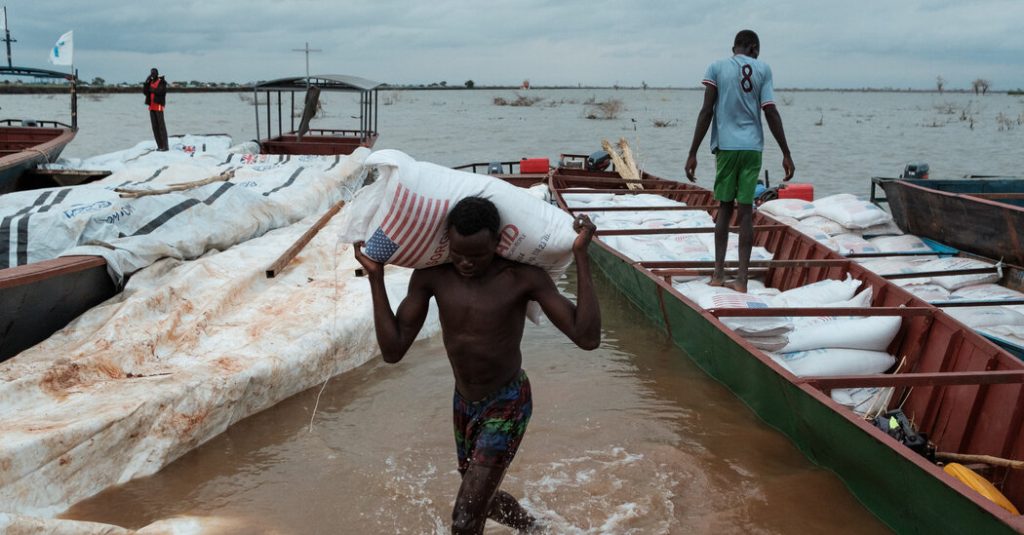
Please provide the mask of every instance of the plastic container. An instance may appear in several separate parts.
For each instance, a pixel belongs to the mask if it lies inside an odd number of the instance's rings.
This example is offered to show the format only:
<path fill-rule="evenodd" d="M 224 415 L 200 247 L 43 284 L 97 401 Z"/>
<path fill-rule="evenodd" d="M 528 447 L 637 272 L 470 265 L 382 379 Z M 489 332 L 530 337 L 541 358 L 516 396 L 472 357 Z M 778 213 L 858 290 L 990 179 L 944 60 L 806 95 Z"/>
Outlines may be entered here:
<path fill-rule="evenodd" d="M 801 199 L 810 202 L 814 200 L 814 188 L 812 184 L 798 183 L 792 183 L 788 184 L 785 184 L 778 190 L 778 199 Z"/>
<path fill-rule="evenodd" d="M 550 168 L 549 158 L 523 158 L 520 162 L 520 173 L 525 174 L 531 174 L 540 173 L 545 174 L 549 172 Z"/>

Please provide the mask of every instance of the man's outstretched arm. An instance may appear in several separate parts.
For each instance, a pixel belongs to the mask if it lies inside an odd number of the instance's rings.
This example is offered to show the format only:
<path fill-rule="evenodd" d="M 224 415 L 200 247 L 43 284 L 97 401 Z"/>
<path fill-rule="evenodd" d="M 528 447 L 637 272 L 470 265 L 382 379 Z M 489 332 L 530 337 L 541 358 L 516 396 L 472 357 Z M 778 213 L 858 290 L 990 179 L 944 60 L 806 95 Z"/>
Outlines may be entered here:
<path fill-rule="evenodd" d="M 414 341 L 423 325 L 428 312 L 431 293 L 427 287 L 424 274 L 418 270 L 414 271 L 410 279 L 407 295 L 398 308 L 397 314 L 392 311 L 387 294 L 384 279 L 384 266 L 366 256 L 361 250 L 363 243 L 359 242 L 353 246 L 356 259 L 363 267 L 370 282 L 374 313 L 374 320 L 376 336 L 384 362 L 395 363 L 402 359 Z"/>
<path fill-rule="evenodd" d="M 574 229 L 579 233 L 572 247 L 577 271 L 577 301 L 575 305 L 559 293 L 552 280 L 541 270 L 535 270 L 534 290 L 530 298 L 538 302 L 552 323 L 582 349 L 589 350 L 595 349 L 600 345 L 601 331 L 601 323 L 600 310 L 593 284 L 587 249 L 596 228 L 587 216 L 581 215 L 574 222 Z"/>
<path fill-rule="evenodd" d="M 771 104 L 764 107 L 765 118 L 770 130 L 778 145 L 783 155 L 783 166 L 785 173 L 784 181 L 788 181 L 793 177 L 795 170 L 795 166 L 791 158 L 790 151 L 785 135 L 781 117 L 775 105 Z"/>
<path fill-rule="evenodd" d="M 703 105 L 698 115 L 693 138 L 687 160 L 684 168 L 687 178 L 692 182 L 696 181 L 695 171 L 697 166 L 697 159 L 696 155 L 711 124 L 717 99 L 717 87 L 706 84 Z"/>

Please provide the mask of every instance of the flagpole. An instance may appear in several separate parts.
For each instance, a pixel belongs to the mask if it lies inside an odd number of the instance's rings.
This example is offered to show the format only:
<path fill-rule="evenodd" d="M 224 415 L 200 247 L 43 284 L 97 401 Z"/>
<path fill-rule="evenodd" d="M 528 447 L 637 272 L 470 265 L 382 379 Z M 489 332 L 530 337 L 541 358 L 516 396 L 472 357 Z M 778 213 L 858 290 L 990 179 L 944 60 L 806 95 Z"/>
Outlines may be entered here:
<path fill-rule="evenodd" d="M 6 44 L 7 59 L 8 67 L 11 68 L 13 67 L 12 63 L 11 46 L 11 42 L 18 42 L 15 40 L 11 39 L 10 34 L 9 27 L 7 19 L 7 10 L 5 5 L 3 8 L 3 25 L 5 36 L 3 40 Z"/>

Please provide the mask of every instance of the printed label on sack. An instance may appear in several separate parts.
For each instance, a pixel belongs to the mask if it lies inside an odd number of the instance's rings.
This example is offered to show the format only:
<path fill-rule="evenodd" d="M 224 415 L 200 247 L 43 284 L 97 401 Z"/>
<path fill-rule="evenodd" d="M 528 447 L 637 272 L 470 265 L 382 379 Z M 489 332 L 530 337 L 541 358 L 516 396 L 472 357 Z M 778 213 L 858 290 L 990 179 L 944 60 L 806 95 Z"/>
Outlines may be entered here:
<path fill-rule="evenodd" d="M 65 218 L 70 219 L 75 217 L 83 213 L 93 212 L 105 208 L 109 207 L 113 204 L 108 201 L 97 201 L 88 205 L 73 205 L 70 209 L 63 212 Z"/>
<path fill-rule="evenodd" d="M 431 255 L 426 263 L 426 267 L 434 266 L 446 259 L 448 256 L 447 252 L 448 248 L 449 236 L 445 232 L 442 236 L 440 241 L 431 254 Z"/>
<path fill-rule="evenodd" d="M 504 256 L 512 249 L 515 244 L 517 239 L 520 235 L 520 229 L 514 225 L 510 224 L 502 228 L 499 235 L 500 240 L 497 249 L 497 254 Z"/>

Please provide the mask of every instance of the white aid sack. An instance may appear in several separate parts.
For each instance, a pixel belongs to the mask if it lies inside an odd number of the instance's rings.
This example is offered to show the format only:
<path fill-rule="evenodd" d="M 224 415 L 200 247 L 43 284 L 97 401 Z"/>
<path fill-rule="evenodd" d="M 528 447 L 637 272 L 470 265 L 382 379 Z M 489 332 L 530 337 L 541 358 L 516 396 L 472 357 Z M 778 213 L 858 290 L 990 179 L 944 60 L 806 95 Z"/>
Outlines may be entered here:
<path fill-rule="evenodd" d="M 857 234 L 849 233 L 833 236 L 832 238 L 838 246 L 838 252 L 844 255 L 866 253 L 875 253 L 880 252 L 877 247 Z"/>
<path fill-rule="evenodd" d="M 660 241 L 652 241 L 639 239 L 634 236 L 610 236 L 603 239 L 607 245 L 619 251 L 634 261 L 666 261 L 683 260 L 675 255 Z"/>
<path fill-rule="evenodd" d="M 849 300 L 823 304 L 814 306 L 824 308 L 870 308 L 873 295 L 873 289 L 869 286 Z M 794 330 L 802 328 L 806 326 L 813 326 L 825 321 L 835 320 L 835 316 L 799 316 L 791 318 L 794 325 Z"/>
<path fill-rule="evenodd" d="M 414 268 L 425 268 L 441 264 L 449 260 L 449 245 L 446 224 L 448 212 L 462 198 L 480 196 L 491 200 L 499 211 L 501 222 L 498 254 L 504 258 L 541 267 L 557 277 L 572 260 L 571 248 L 576 237 L 571 216 L 516 187 L 493 177 L 459 171 L 426 162 L 419 162 L 398 150 L 382 150 L 372 153 L 364 164 L 377 169 L 379 177 L 375 183 L 360 190 L 342 213 L 341 240 L 347 242 L 366 241 L 365 254 L 379 262 Z"/>
<path fill-rule="evenodd" d="M 895 236 L 904 234 L 904 231 L 893 221 L 888 221 L 881 224 L 858 230 L 859 233 L 867 237 L 890 236 Z"/>
<path fill-rule="evenodd" d="M 913 260 L 901 258 L 880 258 L 862 262 L 861 265 L 871 271 L 879 275 L 906 274 L 919 272 L 921 263 L 916 262 Z M 928 277 L 918 277 L 914 278 L 908 278 L 894 279 L 891 281 L 903 287 L 914 285 L 924 285 L 933 283 L 932 278 Z"/>
<path fill-rule="evenodd" d="M 784 216 L 794 218 L 799 220 L 815 214 L 815 206 L 813 203 L 799 199 L 775 199 L 764 203 L 758 207 L 758 210 L 774 216 Z"/>
<path fill-rule="evenodd" d="M 739 252 L 739 235 L 736 233 L 729 232 L 726 251 L 726 261 L 737 261 Z M 750 259 L 754 261 L 763 260 L 772 260 L 773 254 L 764 247 L 760 246 L 753 246 L 751 250 Z M 715 239 L 714 234 L 710 232 L 698 235 L 708 249 L 712 254 L 715 250 Z"/>
<path fill-rule="evenodd" d="M 940 286 L 933 284 L 923 284 L 919 285 L 914 285 L 906 286 L 905 289 L 920 299 L 931 302 L 936 301 L 947 301 L 953 298 L 948 290 Z"/>
<path fill-rule="evenodd" d="M 812 228 L 831 236 L 850 232 L 849 230 L 832 220 L 818 215 L 814 215 L 804 218 L 799 224 Z"/>
<path fill-rule="evenodd" d="M 968 286 L 958 289 L 952 293 L 953 298 L 958 298 L 974 300 L 993 300 L 1016 299 L 1024 299 L 1024 293 L 1019 292 L 996 284 L 988 283 Z"/>
<path fill-rule="evenodd" d="M 1010 308 L 1002 306 L 992 306 L 988 307 L 947 307 L 943 309 L 946 313 L 970 327 L 975 328 L 998 326 L 1015 326 L 1024 327 L 1024 314 Z"/>
<path fill-rule="evenodd" d="M 773 336 L 782 335 L 791 331 L 793 327 L 792 323 L 788 317 L 722 317 L 720 321 L 742 336 Z M 726 293 L 704 293 L 699 295 L 697 302 L 703 309 L 726 308 L 758 309 L 770 307 L 769 303 L 764 297 L 732 291 Z"/>
<path fill-rule="evenodd" d="M 878 387 L 863 387 L 857 388 L 834 389 L 831 393 L 831 398 L 836 402 L 847 407 L 859 415 L 863 416 L 867 414 L 876 412 L 886 407 L 888 401 L 891 397 L 893 390 L 892 388 Z"/>
<path fill-rule="evenodd" d="M 898 332 L 902 322 L 899 316 L 879 316 L 877 317 L 851 318 L 839 318 L 835 317 L 825 318 L 814 325 L 798 325 L 788 335 L 789 343 L 781 350 L 785 353 L 824 348 L 841 348 L 877 351 L 884 351 L 889 345 Z"/>
<path fill-rule="evenodd" d="M 606 205 L 614 200 L 615 195 L 608 193 L 567 193 L 562 196 L 570 207 L 583 207 L 593 205 Z M 398 152 L 396 151 L 378 151 L 381 152 Z"/>
<path fill-rule="evenodd" d="M 778 223 L 793 227 L 799 224 L 801 221 L 795 218 L 787 216 L 772 216 Z"/>
<path fill-rule="evenodd" d="M 817 200 L 814 204 L 815 214 L 832 220 L 849 229 L 864 229 L 892 221 L 891 215 L 870 202 L 861 200 L 847 194 L 841 194 Z"/>
<path fill-rule="evenodd" d="M 977 259 L 956 257 L 946 257 L 929 261 L 917 266 L 917 270 L 923 272 L 949 272 L 961 270 L 996 267 L 994 265 Z M 968 286 L 986 283 L 994 283 L 1000 281 L 1001 275 L 996 269 L 989 273 L 933 276 L 932 282 L 952 291 Z"/>
<path fill-rule="evenodd" d="M 829 348 L 772 355 L 772 359 L 795 375 L 802 377 L 819 376 L 824 377 L 877 374 L 885 372 L 895 363 L 895 358 L 886 352 L 849 349 L 841 349 Z"/>
<path fill-rule="evenodd" d="M 861 284 L 860 280 L 854 279 L 849 274 L 845 280 L 826 279 L 818 282 L 784 291 L 770 300 L 773 307 L 816 307 L 851 299 Z"/>
<path fill-rule="evenodd" d="M 751 343 L 753 346 L 768 352 L 774 352 L 779 351 L 785 347 L 789 342 L 787 335 L 783 334 L 784 335 L 768 336 L 744 336 L 744 339 Z"/>
<path fill-rule="evenodd" d="M 815 227 L 806 226 L 802 224 L 798 224 L 793 228 L 810 237 L 833 251 L 839 251 L 840 247 L 838 243 L 828 234 Z"/>
<path fill-rule="evenodd" d="M 881 252 L 929 252 L 933 250 L 922 240 L 916 236 L 909 234 L 898 236 L 883 236 L 872 238 L 868 240 Z"/>

